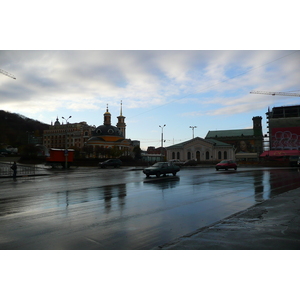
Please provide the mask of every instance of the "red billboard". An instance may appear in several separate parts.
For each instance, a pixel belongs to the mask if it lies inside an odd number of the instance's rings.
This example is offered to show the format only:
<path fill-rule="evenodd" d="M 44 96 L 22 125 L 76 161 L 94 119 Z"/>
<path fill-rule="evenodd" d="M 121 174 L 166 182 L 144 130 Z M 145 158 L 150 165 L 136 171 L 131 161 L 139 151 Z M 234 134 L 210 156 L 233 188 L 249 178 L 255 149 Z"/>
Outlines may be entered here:
<path fill-rule="evenodd" d="M 273 128 L 271 132 L 271 150 L 300 150 L 300 127 L 288 127 L 284 128 Z"/>

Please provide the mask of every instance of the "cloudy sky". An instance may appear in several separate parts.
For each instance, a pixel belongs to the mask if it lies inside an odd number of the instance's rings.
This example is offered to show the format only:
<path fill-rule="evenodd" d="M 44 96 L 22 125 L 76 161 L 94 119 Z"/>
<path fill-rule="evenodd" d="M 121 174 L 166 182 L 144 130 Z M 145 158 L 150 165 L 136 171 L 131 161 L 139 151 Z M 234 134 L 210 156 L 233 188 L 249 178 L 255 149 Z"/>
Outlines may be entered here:
<path fill-rule="evenodd" d="M 164 131 L 165 147 L 192 138 L 192 130 L 189 126 L 195 126 L 195 136 L 205 137 L 209 130 L 251 128 L 253 116 L 262 116 L 264 129 L 266 125 L 265 114 L 269 107 L 298 104 L 300 98 L 249 94 L 252 90 L 269 91 L 299 91 L 300 67 L 300 51 L 291 50 L 287 51 L 179 51 L 104 51 L 36 51 L 7 50 L 0 52 L 0 65 L 2 69 L 14 75 L 16 81 L 0 73 L 0 101 L 2 110 L 18 113 L 49 124 L 59 118 L 72 116 L 70 122 L 85 121 L 89 124 L 98 126 L 103 123 L 103 115 L 107 104 L 112 116 L 113 126 L 117 121 L 117 117 L 120 113 L 120 102 L 123 101 L 123 114 L 126 118 L 128 138 L 140 140 L 143 148 L 150 146 L 160 146 L 161 130 L 159 126 L 166 124 Z"/>
<path fill-rule="evenodd" d="M 2 33 L 1 43 L 4 47 L 0 51 L 0 68 L 14 75 L 15 80 L 0 73 L 0 109 L 21 114 L 48 124 L 59 118 L 72 116 L 70 122 L 85 122 L 97 126 L 103 124 L 103 117 L 107 104 L 112 116 L 113 126 L 117 123 L 121 100 L 127 128 L 127 138 L 140 140 L 143 150 L 150 146 L 160 147 L 161 127 L 164 123 L 164 147 L 192 138 L 192 126 L 196 126 L 194 136 L 205 137 L 209 130 L 252 128 L 252 116 L 262 116 L 264 130 L 266 134 L 265 112 L 274 106 L 299 104 L 299 98 L 250 94 L 251 90 L 274 91 L 300 91 L 300 51 L 290 41 L 296 41 L 293 31 L 297 29 L 297 9 L 293 9 L 295 2 L 287 0 L 290 4 L 287 8 L 273 2 L 270 10 L 270 2 L 253 1 L 251 7 L 240 6 L 240 1 L 216 1 L 199 5 L 199 1 L 186 0 L 184 7 L 177 1 L 153 1 L 147 7 L 139 1 L 112 1 L 98 2 L 87 0 L 84 6 L 72 4 L 68 1 L 53 1 L 46 11 L 36 5 L 40 2 L 29 0 L 28 2 L 16 1 L 5 4 L 4 11 L 14 12 L 14 19 L 8 14 L 3 14 L 3 22 L 7 25 Z M 281 22 L 269 15 L 281 15 Z M 35 10 L 29 10 L 29 4 L 34 4 Z M 274 49 L 268 51 L 255 49 Z"/>
<path fill-rule="evenodd" d="M 115 125 L 120 111 L 120 102 L 123 101 L 123 113 L 126 118 L 128 138 L 140 140 L 142 148 L 149 146 L 160 146 L 161 126 L 167 124 L 164 129 L 165 147 L 192 138 L 191 126 L 196 126 L 195 136 L 204 137 L 209 130 L 252 128 L 252 116 L 263 116 L 263 128 L 266 133 L 266 114 L 268 107 L 299 104 L 299 98 L 249 94 L 251 90 L 274 91 L 300 91 L 300 70 L 299 37 L 299 1 L 293 0 L 277 1 L 263 0 L 242 1 L 238 0 L 214 1 L 187 0 L 183 1 L 165 0 L 142 1 L 138 0 L 88 0 L 82 1 L 54 0 L 50 2 L 33 0 L 22 1 L 15 0 L 1 2 L 1 29 L 0 68 L 14 75 L 15 80 L 0 73 L 0 109 L 21 114 L 48 124 L 63 116 L 73 122 L 85 121 L 92 125 L 102 125 L 107 103 Z M 243 274 L 243 283 L 245 278 L 251 280 L 256 271 L 250 267 L 257 266 L 247 257 L 247 274 Z M 177 272 L 163 277 L 164 286 L 168 278 L 173 285 L 178 279 Z M 220 260 L 217 264 L 232 276 L 239 274 L 241 270 L 230 271 Z M 183 266 L 194 264 L 194 257 L 185 258 Z M 156 256 L 154 264 L 147 258 L 150 269 L 158 261 Z M 203 265 L 210 271 L 210 261 L 206 260 Z M 134 269 L 128 278 L 141 273 Z M 209 283 L 207 293 L 211 296 L 211 287 Z M 127 282 L 122 279 L 123 287 L 127 288 Z M 68 50 L 92 50 L 98 51 L 63 51 Z M 253 261 L 260 261 L 261 253 Z M 187 285 L 194 279 L 187 277 Z M 11 270 L 11 259 L 6 270 Z M 171 293 L 167 288 L 166 297 Z M 273 279 L 271 272 L 267 277 Z M 116 261 L 116 253 L 112 258 Z M 153 274 L 148 272 L 152 280 Z M 143 274 L 143 281 L 147 275 Z"/>

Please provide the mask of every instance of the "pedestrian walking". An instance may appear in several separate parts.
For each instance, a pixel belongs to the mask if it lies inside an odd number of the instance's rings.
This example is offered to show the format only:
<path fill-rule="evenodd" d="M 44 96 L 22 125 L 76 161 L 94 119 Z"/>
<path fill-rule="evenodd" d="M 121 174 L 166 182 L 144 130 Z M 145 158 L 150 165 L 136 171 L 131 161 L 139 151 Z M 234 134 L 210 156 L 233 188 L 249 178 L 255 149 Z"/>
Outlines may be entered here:
<path fill-rule="evenodd" d="M 11 168 L 13 171 L 13 178 L 16 178 L 17 172 L 17 165 L 15 161 L 14 160 L 13 166 L 12 164 Z"/>

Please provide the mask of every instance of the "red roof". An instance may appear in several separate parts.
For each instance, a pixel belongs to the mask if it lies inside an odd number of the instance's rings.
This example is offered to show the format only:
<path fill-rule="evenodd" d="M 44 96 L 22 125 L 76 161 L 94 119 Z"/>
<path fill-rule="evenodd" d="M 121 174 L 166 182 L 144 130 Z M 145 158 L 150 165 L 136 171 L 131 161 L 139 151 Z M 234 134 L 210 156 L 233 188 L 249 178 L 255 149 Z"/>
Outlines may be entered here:
<path fill-rule="evenodd" d="M 264 157 L 268 156 L 271 157 L 288 156 L 300 156 L 300 151 L 298 150 L 271 150 L 269 151 L 264 151 L 260 156 L 260 157 Z"/>

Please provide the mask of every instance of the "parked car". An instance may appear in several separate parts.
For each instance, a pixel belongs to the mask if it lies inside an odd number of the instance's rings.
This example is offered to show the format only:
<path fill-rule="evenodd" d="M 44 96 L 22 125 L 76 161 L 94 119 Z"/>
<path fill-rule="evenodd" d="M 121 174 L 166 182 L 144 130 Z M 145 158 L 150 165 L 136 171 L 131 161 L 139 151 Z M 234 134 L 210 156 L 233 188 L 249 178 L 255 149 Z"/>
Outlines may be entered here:
<path fill-rule="evenodd" d="M 122 165 L 122 161 L 119 159 L 109 159 L 103 162 L 100 162 L 99 165 L 100 168 L 112 167 L 116 168 L 121 166 Z"/>
<path fill-rule="evenodd" d="M 223 169 L 228 170 L 229 168 L 233 168 L 235 171 L 237 168 L 237 164 L 232 160 L 223 160 L 215 166 L 216 170 L 218 171 L 219 169 Z"/>
<path fill-rule="evenodd" d="M 183 162 L 178 159 L 173 159 L 168 161 L 176 165 L 181 166 L 185 163 Z"/>
<path fill-rule="evenodd" d="M 183 166 L 196 166 L 197 165 L 197 161 L 193 159 L 192 160 L 188 160 L 183 163 Z"/>
<path fill-rule="evenodd" d="M 156 177 L 160 177 L 161 174 L 165 175 L 164 176 L 169 173 L 171 173 L 175 176 L 178 171 L 180 171 L 180 167 L 176 165 L 171 162 L 160 162 L 156 163 L 152 166 L 144 169 L 143 172 L 146 176 L 147 178 L 151 175 L 156 175 Z"/>

